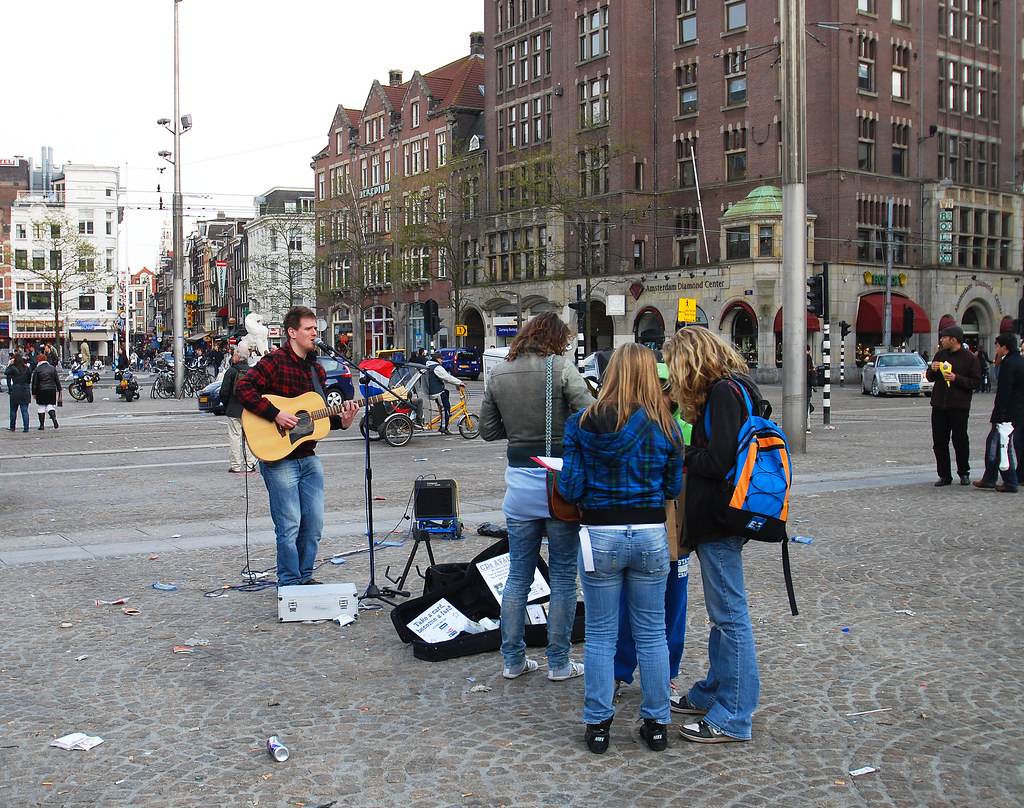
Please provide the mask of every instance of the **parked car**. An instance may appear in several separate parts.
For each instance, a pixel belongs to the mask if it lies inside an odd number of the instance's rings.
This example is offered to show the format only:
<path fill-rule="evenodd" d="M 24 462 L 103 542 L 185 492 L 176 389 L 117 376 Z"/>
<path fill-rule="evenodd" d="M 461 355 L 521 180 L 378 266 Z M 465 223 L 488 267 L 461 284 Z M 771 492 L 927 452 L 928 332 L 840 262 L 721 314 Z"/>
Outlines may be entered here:
<path fill-rule="evenodd" d="M 897 352 L 893 353 L 878 353 L 862 367 L 862 394 L 883 395 L 920 395 L 931 396 L 933 383 L 925 378 L 928 363 L 917 353 Z"/>
<path fill-rule="evenodd" d="M 332 357 L 319 356 L 317 360 L 324 368 L 327 374 L 327 383 L 324 390 L 329 406 L 336 406 L 354 397 L 354 386 L 348 366 Z M 220 390 L 222 382 L 222 377 L 202 389 L 198 396 L 198 409 L 202 412 L 211 412 L 216 415 L 224 415 L 225 407 L 220 398 Z"/>
<path fill-rule="evenodd" d="M 479 378 L 481 371 L 481 358 L 479 353 L 476 349 L 468 348 L 444 348 L 439 350 L 442 356 L 441 364 L 443 368 L 454 376 L 468 378 L 475 381 Z"/>

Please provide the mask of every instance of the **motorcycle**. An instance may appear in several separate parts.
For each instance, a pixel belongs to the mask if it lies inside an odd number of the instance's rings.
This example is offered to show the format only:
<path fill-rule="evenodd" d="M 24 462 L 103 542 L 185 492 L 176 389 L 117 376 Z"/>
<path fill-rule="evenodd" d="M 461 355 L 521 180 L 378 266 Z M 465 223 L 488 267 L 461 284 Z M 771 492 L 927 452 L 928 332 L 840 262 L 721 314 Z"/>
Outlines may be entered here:
<path fill-rule="evenodd" d="M 133 373 L 128 369 L 122 370 L 116 370 L 114 375 L 117 382 L 116 391 L 119 396 L 123 397 L 127 404 L 140 397 L 138 383 Z"/>
<path fill-rule="evenodd" d="M 66 380 L 69 394 L 77 401 L 86 400 L 91 404 L 94 400 L 94 394 L 93 387 L 99 382 L 100 374 L 96 371 L 88 369 L 78 363 L 74 363 Z"/>

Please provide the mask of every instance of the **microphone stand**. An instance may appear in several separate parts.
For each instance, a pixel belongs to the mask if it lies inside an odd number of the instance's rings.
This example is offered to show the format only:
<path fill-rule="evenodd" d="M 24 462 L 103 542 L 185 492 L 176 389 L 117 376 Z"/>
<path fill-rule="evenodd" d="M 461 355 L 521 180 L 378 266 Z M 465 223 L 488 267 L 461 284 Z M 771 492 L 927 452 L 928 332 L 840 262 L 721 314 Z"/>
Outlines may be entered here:
<path fill-rule="evenodd" d="M 370 397 L 368 393 L 371 377 L 355 363 L 322 341 L 317 339 L 317 347 L 325 350 L 347 366 L 355 373 L 364 394 L 364 441 L 365 447 L 364 472 L 364 492 L 366 523 L 366 532 L 369 555 L 369 580 L 366 590 L 359 598 L 360 602 L 368 600 L 378 600 L 393 607 L 397 605 L 390 597 L 409 597 L 410 592 L 389 587 L 378 588 L 375 581 L 375 551 L 373 519 L 372 467 L 370 449 Z"/>

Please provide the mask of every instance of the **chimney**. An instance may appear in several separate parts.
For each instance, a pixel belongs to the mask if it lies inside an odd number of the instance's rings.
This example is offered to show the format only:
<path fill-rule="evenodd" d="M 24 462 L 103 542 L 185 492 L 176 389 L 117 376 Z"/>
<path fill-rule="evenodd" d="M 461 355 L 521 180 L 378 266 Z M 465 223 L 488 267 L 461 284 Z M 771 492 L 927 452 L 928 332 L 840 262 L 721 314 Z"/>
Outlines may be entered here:
<path fill-rule="evenodd" d="M 397 69 L 393 69 L 389 71 L 389 84 L 392 86 L 401 86 L 402 82 L 402 71 Z"/>
<path fill-rule="evenodd" d="M 484 48 L 484 34 L 481 32 L 472 32 L 470 35 L 470 56 L 483 56 Z"/>

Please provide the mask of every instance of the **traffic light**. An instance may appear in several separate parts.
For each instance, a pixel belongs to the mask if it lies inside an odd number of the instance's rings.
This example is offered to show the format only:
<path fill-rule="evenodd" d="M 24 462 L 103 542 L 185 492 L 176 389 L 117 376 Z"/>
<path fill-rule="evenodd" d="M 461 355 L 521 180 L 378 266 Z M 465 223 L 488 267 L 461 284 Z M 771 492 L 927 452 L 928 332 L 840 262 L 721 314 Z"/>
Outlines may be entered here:
<path fill-rule="evenodd" d="M 845 320 L 839 322 L 841 337 L 844 340 L 849 335 L 851 331 L 851 327 L 849 323 Z"/>
<path fill-rule="evenodd" d="M 810 314 L 818 317 L 823 316 L 824 312 L 823 285 L 823 277 L 820 275 L 814 275 L 807 279 L 808 290 L 807 295 L 807 309 Z"/>
<path fill-rule="evenodd" d="M 428 299 L 423 304 L 424 329 L 427 334 L 432 335 L 436 334 L 441 328 L 441 323 L 438 311 L 438 305 L 436 300 Z"/>
<path fill-rule="evenodd" d="M 903 334 L 905 339 L 908 339 L 914 335 L 915 318 L 914 309 L 910 306 L 905 304 L 903 308 Z"/>

